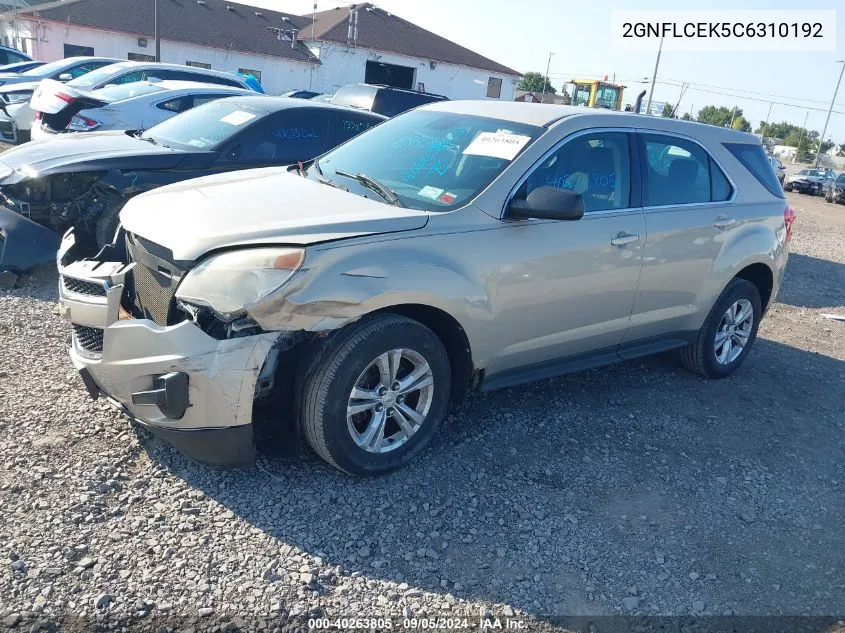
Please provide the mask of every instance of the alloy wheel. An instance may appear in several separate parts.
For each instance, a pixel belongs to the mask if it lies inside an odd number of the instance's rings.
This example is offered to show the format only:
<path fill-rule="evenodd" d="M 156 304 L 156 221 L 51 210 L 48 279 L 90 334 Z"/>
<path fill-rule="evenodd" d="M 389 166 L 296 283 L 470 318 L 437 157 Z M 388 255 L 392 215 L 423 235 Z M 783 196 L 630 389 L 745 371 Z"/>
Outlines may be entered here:
<path fill-rule="evenodd" d="M 370 453 L 385 453 L 394 450 L 409 441 L 424 423 L 432 403 L 435 388 L 432 369 L 422 355 L 410 349 L 394 349 L 380 355 L 370 363 L 358 377 L 349 396 L 347 407 L 347 427 L 352 438 L 359 447 Z"/>

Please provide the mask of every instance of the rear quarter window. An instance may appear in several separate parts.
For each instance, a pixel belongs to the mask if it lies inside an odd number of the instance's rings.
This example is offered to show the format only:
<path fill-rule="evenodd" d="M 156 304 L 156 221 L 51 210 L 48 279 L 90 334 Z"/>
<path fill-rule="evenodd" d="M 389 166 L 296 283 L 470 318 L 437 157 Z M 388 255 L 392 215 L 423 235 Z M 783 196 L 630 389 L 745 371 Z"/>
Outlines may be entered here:
<path fill-rule="evenodd" d="M 724 143 L 724 147 L 772 194 L 779 198 L 786 198 L 778 181 L 777 176 L 761 145 L 744 143 Z"/>

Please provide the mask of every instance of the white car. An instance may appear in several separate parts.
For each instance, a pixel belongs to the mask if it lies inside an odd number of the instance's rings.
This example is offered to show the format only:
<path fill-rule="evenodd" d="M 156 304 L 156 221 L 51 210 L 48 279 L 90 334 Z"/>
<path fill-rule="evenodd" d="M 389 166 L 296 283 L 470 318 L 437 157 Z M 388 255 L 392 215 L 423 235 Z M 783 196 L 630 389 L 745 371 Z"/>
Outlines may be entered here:
<path fill-rule="evenodd" d="M 32 139 L 45 138 L 56 132 L 65 131 L 73 116 L 90 105 L 85 97 L 92 91 L 108 86 L 133 83 L 150 79 L 171 80 L 206 83 L 243 89 L 250 89 L 244 79 L 230 73 L 180 65 L 149 62 L 121 62 L 100 69 L 65 84 L 50 80 L 43 80 L 30 100 L 30 106 L 35 113 L 35 121 L 32 127 Z"/>
<path fill-rule="evenodd" d="M 35 113 L 30 107 L 30 99 L 42 80 L 52 79 L 59 83 L 68 82 L 105 66 L 111 65 L 120 60 L 92 57 L 74 57 L 42 65 L 22 73 L 0 73 L 0 141 L 8 143 L 20 143 L 30 140 L 30 132 Z"/>
<path fill-rule="evenodd" d="M 89 105 L 75 114 L 63 132 L 76 132 L 130 130 L 145 130 L 180 113 L 202 104 L 226 97 L 255 95 L 250 90 L 207 83 L 184 81 L 164 81 L 150 80 L 107 87 L 84 94 L 77 99 Z M 37 135 L 39 137 L 57 134 L 58 132 L 41 127 Z"/>

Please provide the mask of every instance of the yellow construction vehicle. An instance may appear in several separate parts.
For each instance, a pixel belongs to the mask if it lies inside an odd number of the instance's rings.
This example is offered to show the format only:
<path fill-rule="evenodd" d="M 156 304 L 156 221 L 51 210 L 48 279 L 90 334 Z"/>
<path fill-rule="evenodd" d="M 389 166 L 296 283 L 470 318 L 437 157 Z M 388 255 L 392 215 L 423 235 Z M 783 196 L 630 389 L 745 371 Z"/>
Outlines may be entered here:
<path fill-rule="evenodd" d="M 569 81 L 573 85 L 572 96 L 572 105 L 615 110 L 621 110 L 623 91 L 626 86 L 618 85 L 607 81 L 593 80 L 576 80 Z"/>

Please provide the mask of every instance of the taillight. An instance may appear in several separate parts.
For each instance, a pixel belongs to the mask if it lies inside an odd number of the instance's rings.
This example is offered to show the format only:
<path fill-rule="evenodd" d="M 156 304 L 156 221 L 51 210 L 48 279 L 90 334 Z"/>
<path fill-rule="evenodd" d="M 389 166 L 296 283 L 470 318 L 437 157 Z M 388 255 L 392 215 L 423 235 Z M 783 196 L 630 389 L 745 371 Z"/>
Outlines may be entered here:
<path fill-rule="evenodd" d="M 78 114 L 74 115 L 67 127 L 68 130 L 79 131 L 91 131 L 103 125 L 98 121 Z"/>
<path fill-rule="evenodd" d="M 793 233 L 793 225 L 796 217 L 794 212 L 791 207 L 787 205 L 784 211 L 784 224 L 786 232 L 786 240 L 787 242 L 791 241 Z"/>
<path fill-rule="evenodd" d="M 39 121 L 42 119 L 42 112 L 38 111 L 35 113 L 34 120 Z"/>
<path fill-rule="evenodd" d="M 73 103 L 76 99 L 76 98 L 72 96 L 62 92 L 58 92 L 55 96 L 61 100 L 64 101 L 69 104 Z"/>

